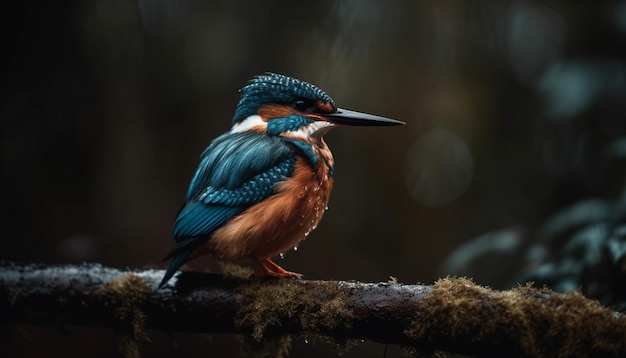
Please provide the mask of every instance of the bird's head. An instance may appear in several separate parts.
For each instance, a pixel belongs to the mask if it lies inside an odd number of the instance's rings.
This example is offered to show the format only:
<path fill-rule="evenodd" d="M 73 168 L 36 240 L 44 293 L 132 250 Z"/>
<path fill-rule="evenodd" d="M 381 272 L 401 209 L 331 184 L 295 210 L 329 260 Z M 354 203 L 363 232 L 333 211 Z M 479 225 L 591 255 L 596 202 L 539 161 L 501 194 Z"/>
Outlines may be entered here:
<path fill-rule="evenodd" d="M 314 85 L 283 75 L 269 73 L 254 78 L 241 90 L 242 94 L 233 119 L 232 132 L 253 131 L 302 140 L 319 139 L 332 127 L 339 124 L 367 126 L 378 126 L 401 125 L 405 123 L 396 120 L 338 108 L 330 96 Z"/>

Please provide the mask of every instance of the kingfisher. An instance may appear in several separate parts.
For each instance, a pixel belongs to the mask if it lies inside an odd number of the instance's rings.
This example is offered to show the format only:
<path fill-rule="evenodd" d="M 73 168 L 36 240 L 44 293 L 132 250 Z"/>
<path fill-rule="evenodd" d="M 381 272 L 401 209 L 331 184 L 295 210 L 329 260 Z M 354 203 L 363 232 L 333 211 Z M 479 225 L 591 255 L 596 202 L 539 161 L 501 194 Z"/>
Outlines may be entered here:
<path fill-rule="evenodd" d="M 229 131 L 214 139 L 201 155 L 200 163 L 189 185 L 183 205 L 175 220 L 172 233 L 177 244 L 164 260 L 172 259 L 159 287 L 163 287 L 184 263 L 202 255 L 211 255 L 220 261 L 254 261 L 263 270 L 255 275 L 259 277 L 302 277 L 299 273 L 286 271 L 271 259 L 297 246 L 319 223 L 327 207 L 333 184 L 334 158 L 323 137 L 331 128 L 341 125 L 370 126 L 389 126 L 406 124 L 393 119 L 338 108 L 330 96 L 314 85 L 291 77 L 273 73 L 268 73 L 253 78 L 242 90 Z"/>

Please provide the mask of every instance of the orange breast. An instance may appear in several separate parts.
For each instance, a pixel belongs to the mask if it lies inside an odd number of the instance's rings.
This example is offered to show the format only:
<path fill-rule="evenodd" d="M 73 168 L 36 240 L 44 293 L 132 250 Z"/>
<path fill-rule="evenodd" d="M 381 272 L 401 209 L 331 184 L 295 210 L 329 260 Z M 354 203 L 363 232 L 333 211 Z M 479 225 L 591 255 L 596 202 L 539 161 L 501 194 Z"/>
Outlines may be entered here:
<path fill-rule="evenodd" d="M 212 254 L 218 259 L 229 260 L 243 260 L 252 257 L 260 259 L 270 258 L 291 249 L 299 244 L 319 223 L 326 209 L 332 188 L 333 182 L 326 162 L 332 163 L 332 156 L 329 161 L 323 161 L 315 171 L 304 158 L 297 158 L 293 175 L 285 180 L 275 185 L 276 193 L 263 201 L 254 205 L 214 232 L 203 251 Z"/>

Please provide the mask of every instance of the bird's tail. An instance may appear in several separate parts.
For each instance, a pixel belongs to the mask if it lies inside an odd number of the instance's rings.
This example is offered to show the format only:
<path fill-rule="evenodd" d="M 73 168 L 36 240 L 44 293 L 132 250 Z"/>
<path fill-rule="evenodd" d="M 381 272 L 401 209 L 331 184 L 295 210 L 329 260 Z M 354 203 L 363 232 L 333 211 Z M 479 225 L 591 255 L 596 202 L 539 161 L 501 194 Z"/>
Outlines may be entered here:
<path fill-rule="evenodd" d="M 194 249 L 189 249 L 183 250 L 175 254 L 160 284 L 159 283 L 159 288 L 161 288 L 167 283 L 180 267 L 187 259 L 193 250 Z"/>

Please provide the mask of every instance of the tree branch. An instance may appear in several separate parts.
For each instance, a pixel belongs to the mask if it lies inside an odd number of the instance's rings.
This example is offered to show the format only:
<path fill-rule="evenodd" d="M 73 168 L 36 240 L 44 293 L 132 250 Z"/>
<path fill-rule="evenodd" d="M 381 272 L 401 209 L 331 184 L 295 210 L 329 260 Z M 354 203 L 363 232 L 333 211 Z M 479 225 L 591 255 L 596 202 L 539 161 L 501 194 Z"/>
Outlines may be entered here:
<path fill-rule="evenodd" d="M 497 291 L 476 285 L 467 279 L 443 279 L 430 286 L 389 283 L 370 283 L 281 279 L 262 280 L 212 274 L 187 272 L 180 274 L 162 289 L 156 289 L 164 271 L 158 270 L 120 270 L 92 264 L 57 266 L 23 265 L 0 263 L 0 316 L 3 324 L 71 324 L 110 327 L 128 332 L 139 340 L 148 328 L 177 332 L 234 333 L 244 334 L 259 342 L 273 337 L 298 334 L 327 336 L 338 340 L 363 339 L 384 343 L 407 345 L 424 352 L 440 350 L 471 355 L 546 356 L 626 356 L 626 318 L 577 293 L 560 294 L 526 286 L 507 291 Z"/>

